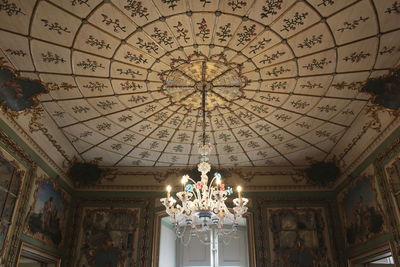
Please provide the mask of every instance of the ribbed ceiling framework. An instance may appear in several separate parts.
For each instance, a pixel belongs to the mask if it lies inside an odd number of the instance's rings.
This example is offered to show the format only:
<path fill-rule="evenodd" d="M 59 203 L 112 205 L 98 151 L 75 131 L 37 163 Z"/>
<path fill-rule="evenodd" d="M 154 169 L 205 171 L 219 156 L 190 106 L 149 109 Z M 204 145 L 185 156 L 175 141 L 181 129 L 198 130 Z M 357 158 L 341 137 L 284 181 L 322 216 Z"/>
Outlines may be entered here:
<path fill-rule="evenodd" d="M 42 104 L 57 126 L 76 149 L 76 155 L 86 160 L 100 159 L 102 166 L 187 166 L 198 162 L 197 144 L 202 136 L 201 114 L 195 107 L 199 101 L 197 72 L 200 67 L 191 61 L 200 56 L 212 72 L 208 74 L 208 82 L 220 76 L 220 84 L 208 84 L 209 105 L 219 103 L 209 114 L 206 129 L 209 142 L 214 144 L 212 164 L 224 166 L 298 166 L 308 164 L 310 159 L 323 160 L 327 158 L 368 102 L 369 97 L 358 90 L 370 75 L 381 74 L 396 65 L 399 59 L 400 27 L 400 5 L 399 1 L 313 0 L 303 1 L 281 0 L 110 0 L 67 0 L 29 1 L 1 0 L 0 7 L 1 49 L 16 69 L 38 76 L 50 89 L 49 95 L 40 97 Z"/>

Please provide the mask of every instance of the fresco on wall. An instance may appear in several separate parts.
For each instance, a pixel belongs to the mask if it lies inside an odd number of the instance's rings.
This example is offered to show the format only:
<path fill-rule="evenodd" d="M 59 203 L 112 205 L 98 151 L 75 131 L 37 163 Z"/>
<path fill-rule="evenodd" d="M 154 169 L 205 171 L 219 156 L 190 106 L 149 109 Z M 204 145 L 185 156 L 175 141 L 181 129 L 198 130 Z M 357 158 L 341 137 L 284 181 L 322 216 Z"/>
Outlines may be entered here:
<path fill-rule="evenodd" d="M 10 69 L 4 68 L 0 68 L 0 104 L 5 108 L 16 112 L 24 110 L 30 108 L 36 104 L 37 102 L 35 98 L 38 94 L 44 93 L 47 91 L 43 85 L 39 81 L 35 81 L 28 79 L 16 77 L 16 76 Z"/>
<path fill-rule="evenodd" d="M 0 150 L 0 253 L 3 249 L 4 245 L 12 218 L 14 211 L 17 198 L 24 172 L 16 169 L 16 163 L 8 160 L 4 157 Z"/>
<path fill-rule="evenodd" d="M 281 266 L 294 267 L 331 266 L 329 246 L 327 244 L 326 231 L 326 227 L 321 209 L 307 208 L 301 208 L 297 209 L 279 209 L 271 210 L 269 219 L 270 221 L 270 231 L 272 235 L 271 243 L 272 253 L 272 266 L 277 267 Z"/>
<path fill-rule="evenodd" d="M 137 249 L 139 226 L 139 209 L 125 208 L 117 208 L 111 209 L 107 208 L 96 208 L 92 209 L 84 209 L 81 230 L 78 248 L 78 266 L 83 267 L 94 266 L 98 267 L 119 266 L 136 266 Z"/>
<path fill-rule="evenodd" d="M 396 158 L 396 159 L 388 164 L 387 165 L 385 169 L 386 169 L 387 174 L 390 188 L 393 193 L 393 197 L 395 198 L 397 207 L 397 214 L 400 215 L 400 158 Z"/>
<path fill-rule="evenodd" d="M 384 231 L 384 221 L 382 212 L 377 201 L 377 197 L 373 181 L 372 180 L 372 176 L 364 176 L 351 184 L 340 196 L 340 204 L 344 226 L 346 243 L 349 246 L 359 244 L 367 241 Z"/>
<path fill-rule="evenodd" d="M 69 197 L 51 179 L 43 176 L 37 179 L 36 184 L 36 188 L 34 194 L 34 199 L 33 204 L 31 207 L 27 228 L 27 234 L 51 246 L 59 247 L 63 239 L 63 231 L 65 227 L 68 211 L 69 201 Z"/>

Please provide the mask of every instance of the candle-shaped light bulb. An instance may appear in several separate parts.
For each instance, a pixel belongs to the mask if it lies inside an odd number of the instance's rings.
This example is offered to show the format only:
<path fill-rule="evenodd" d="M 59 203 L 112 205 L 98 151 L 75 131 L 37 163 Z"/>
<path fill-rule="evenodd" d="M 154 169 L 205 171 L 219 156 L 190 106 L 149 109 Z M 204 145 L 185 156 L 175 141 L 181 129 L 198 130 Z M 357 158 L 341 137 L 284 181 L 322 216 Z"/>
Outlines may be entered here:
<path fill-rule="evenodd" d="M 187 177 L 185 176 L 183 176 L 181 180 L 182 185 L 185 185 L 188 181 Z"/>
<path fill-rule="evenodd" d="M 167 192 L 167 197 L 169 200 L 170 196 L 170 195 L 172 188 L 169 184 L 166 188 Z"/>
<path fill-rule="evenodd" d="M 217 185 L 220 185 L 221 183 L 221 177 L 222 177 L 220 173 L 216 172 L 214 175 L 216 182 Z"/>
<path fill-rule="evenodd" d="M 242 187 L 241 186 L 237 186 L 237 190 L 239 199 L 241 202 L 241 197 Z"/>
<path fill-rule="evenodd" d="M 181 180 L 182 188 L 183 193 L 185 190 L 185 186 L 188 181 L 188 179 L 187 175 L 184 175 Z"/>

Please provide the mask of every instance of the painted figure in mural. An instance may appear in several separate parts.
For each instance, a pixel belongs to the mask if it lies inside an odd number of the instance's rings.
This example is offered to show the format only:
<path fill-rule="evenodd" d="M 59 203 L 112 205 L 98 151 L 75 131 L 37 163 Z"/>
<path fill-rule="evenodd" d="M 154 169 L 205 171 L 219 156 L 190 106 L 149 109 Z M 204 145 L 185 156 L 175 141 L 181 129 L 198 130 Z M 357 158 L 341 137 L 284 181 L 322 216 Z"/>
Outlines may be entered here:
<path fill-rule="evenodd" d="M 87 266 L 105 267 L 112 266 L 134 266 L 135 257 L 134 242 L 137 235 L 137 229 L 136 224 L 138 214 L 136 210 L 108 210 L 98 209 L 87 212 L 84 217 L 83 224 L 83 233 L 79 253 L 78 266 L 82 267 Z"/>
<path fill-rule="evenodd" d="M 33 97 L 38 94 L 46 92 L 46 90 L 43 85 L 39 82 L 21 78 L 15 76 L 10 70 L 6 69 L 0 68 L 0 103 L 5 107 L 13 111 L 21 111 L 28 108 L 32 107 L 35 103 Z"/>
<path fill-rule="evenodd" d="M 53 202 L 53 198 L 51 197 L 49 197 L 49 198 L 44 204 L 42 212 L 42 229 L 49 229 L 52 225 L 52 220 L 56 218 L 54 218 L 55 209 L 52 200 Z"/>
<path fill-rule="evenodd" d="M 284 209 L 271 212 L 270 225 L 273 238 L 273 258 L 272 267 L 290 266 L 303 267 L 320 266 L 331 266 L 330 260 L 327 251 L 324 238 L 324 221 L 320 211 L 311 209 L 295 210 Z"/>
<path fill-rule="evenodd" d="M 50 245 L 55 246 L 53 245 L 59 246 L 62 240 L 62 230 L 65 223 L 66 210 L 65 199 L 63 194 L 60 189 L 56 188 L 52 181 L 44 179 L 37 182 L 38 186 L 36 193 L 36 200 L 32 208 L 33 210 L 29 218 L 28 226 L 29 234 L 33 235 L 34 237 L 44 241 Z"/>
<path fill-rule="evenodd" d="M 365 241 L 371 238 L 372 236 L 382 232 L 383 228 L 383 217 L 378 208 L 378 205 L 375 198 L 375 193 L 372 186 L 371 180 L 367 178 L 359 180 L 353 187 L 348 190 L 344 197 L 345 217 L 346 237 L 348 245 L 354 245 Z"/>

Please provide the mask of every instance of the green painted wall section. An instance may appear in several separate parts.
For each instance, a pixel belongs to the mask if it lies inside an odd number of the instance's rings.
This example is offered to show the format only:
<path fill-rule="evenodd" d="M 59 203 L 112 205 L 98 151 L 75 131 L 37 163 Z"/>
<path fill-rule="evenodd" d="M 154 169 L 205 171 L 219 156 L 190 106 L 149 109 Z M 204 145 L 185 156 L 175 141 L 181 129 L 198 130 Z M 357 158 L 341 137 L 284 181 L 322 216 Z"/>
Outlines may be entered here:
<path fill-rule="evenodd" d="M 354 247 L 348 248 L 346 250 L 346 254 L 347 256 L 351 256 L 356 255 L 364 251 L 368 251 L 368 250 L 377 246 L 378 245 L 383 243 L 387 241 L 393 240 L 393 235 L 389 233 L 388 233 L 380 236 L 363 244 Z"/>
<path fill-rule="evenodd" d="M 26 153 L 37 165 L 39 167 L 45 171 L 49 176 L 57 180 L 60 184 L 67 192 L 71 194 L 73 190 L 64 180 L 60 178 L 58 173 L 43 160 L 39 155 L 34 152 L 32 148 L 12 130 L 4 121 L 0 119 L 0 127 L 1 131 L 5 133 L 8 136 L 23 149 Z M 0 143 L 0 146 L 4 148 L 8 151 L 9 151 L 4 145 Z"/>
<path fill-rule="evenodd" d="M 26 242 L 35 246 L 43 249 L 57 255 L 60 255 L 60 251 L 50 246 L 45 245 L 41 242 L 23 234 L 20 239 L 25 242 Z"/>
<path fill-rule="evenodd" d="M 396 139 L 400 137 L 400 127 L 398 127 L 372 152 L 368 155 L 366 159 L 355 168 L 350 175 L 350 177 L 356 177 L 362 173 L 370 164 L 373 164 L 374 160 L 390 146 Z M 351 183 L 352 179 L 346 179 L 340 184 L 336 187 L 335 192 L 338 193 L 349 184 Z"/>

